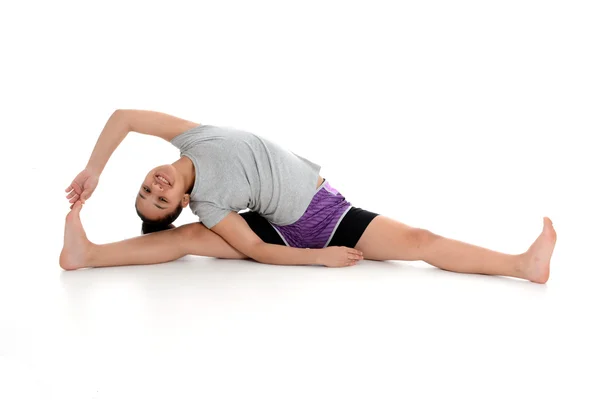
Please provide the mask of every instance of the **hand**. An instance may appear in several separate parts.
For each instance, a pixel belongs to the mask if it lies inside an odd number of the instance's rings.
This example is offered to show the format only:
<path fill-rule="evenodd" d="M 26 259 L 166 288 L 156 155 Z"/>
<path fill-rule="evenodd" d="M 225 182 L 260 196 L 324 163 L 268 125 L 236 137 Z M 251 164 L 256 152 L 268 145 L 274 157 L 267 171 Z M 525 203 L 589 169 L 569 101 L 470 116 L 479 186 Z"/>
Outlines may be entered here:
<path fill-rule="evenodd" d="M 97 186 L 99 181 L 99 174 L 96 173 L 86 168 L 77 175 L 65 192 L 68 192 L 67 199 L 73 204 L 79 200 L 84 204 L 86 200 L 90 198 Z"/>
<path fill-rule="evenodd" d="M 364 258 L 361 251 L 351 248 L 340 246 L 331 246 L 323 249 L 319 249 L 320 253 L 318 259 L 318 264 L 322 264 L 328 267 L 342 267 L 355 265 L 356 263 Z"/>

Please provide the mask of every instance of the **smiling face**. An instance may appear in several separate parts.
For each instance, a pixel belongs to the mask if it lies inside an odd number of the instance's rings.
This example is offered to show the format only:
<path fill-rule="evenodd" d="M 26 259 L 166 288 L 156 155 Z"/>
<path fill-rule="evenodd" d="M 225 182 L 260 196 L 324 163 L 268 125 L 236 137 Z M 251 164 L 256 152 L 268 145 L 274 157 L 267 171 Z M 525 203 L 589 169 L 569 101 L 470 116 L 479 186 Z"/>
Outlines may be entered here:
<path fill-rule="evenodd" d="M 157 220 L 161 219 L 175 211 L 179 205 L 183 207 L 187 206 L 189 202 L 189 195 L 185 193 L 184 181 L 176 169 L 171 165 L 167 164 L 155 168 L 148 173 L 143 182 L 138 192 L 136 200 L 136 207 L 140 213 L 148 219 L 153 220 Z"/>

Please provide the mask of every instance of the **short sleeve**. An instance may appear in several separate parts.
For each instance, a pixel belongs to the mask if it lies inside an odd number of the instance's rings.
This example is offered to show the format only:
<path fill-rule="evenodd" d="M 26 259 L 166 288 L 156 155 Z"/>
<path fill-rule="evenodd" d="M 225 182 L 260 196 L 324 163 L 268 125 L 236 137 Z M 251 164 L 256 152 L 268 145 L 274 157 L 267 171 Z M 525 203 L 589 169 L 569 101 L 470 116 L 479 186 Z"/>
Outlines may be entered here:
<path fill-rule="evenodd" d="M 219 207 L 209 202 L 194 202 L 192 209 L 195 215 L 199 217 L 200 222 L 204 224 L 208 229 L 212 228 L 226 217 L 232 210 Z"/>
<path fill-rule="evenodd" d="M 174 137 L 170 142 L 173 145 L 177 148 L 182 151 L 186 151 L 191 147 L 197 142 L 198 134 L 202 128 L 203 130 L 206 125 L 199 125 L 192 128 Z"/>

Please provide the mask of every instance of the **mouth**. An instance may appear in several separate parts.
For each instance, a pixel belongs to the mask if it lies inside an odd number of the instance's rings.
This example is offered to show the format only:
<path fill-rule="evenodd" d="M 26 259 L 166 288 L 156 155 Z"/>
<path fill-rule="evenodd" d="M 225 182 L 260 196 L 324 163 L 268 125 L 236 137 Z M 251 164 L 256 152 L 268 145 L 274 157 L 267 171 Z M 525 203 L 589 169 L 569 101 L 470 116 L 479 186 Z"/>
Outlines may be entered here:
<path fill-rule="evenodd" d="M 161 184 L 171 186 L 171 182 L 170 182 L 169 178 L 164 175 L 159 173 L 160 174 L 156 174 L 155 177 L 156 181 L 160 183 Z"/>

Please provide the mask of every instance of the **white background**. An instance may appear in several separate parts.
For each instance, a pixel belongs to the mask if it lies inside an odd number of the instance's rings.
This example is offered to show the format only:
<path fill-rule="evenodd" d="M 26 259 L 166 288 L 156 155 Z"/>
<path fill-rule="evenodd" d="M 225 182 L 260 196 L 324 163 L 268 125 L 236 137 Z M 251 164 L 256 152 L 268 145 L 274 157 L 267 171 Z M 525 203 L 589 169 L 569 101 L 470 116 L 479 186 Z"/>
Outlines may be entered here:
<path fill-rule="evenodd" d="M 598 145 L 600 93 L 600 11 L 596 1 L 428 1 L 410 2 L 259 1 L 121 2 L 4 2 L 0 5 L 2 145 L 2 259 L 0 270 L 0 398 L 80 399 L 187 398 L 223 399 L 454 398 L 598 398 L 599 333 L 598 320 Z M 542 229 L 542 216 L 551 216 L 559 236 L 546 286 L 508 278 L 452 274 L 418 262 L 364 262 L 346 269 L 269 265 L 192 256 L 164 265 L 61 271 L 58 262 L 68 204 L 63 191 L 85 164 L 107 118 L 118 107 L 164 111 L 199 123 L 232 126 L 265 136 L 322 165 L 321 174 L 354 205 L 454 238 L 508 253 L 524 252 Z M 132 133 L 114 153 L 95 193 L 81 213 L 89 239 L 100 244 L 138 235 L 141 224 L 132 207 L 136 191 L 148 169 L 177 160 L 178 151 L 162 140 Z M 187 209 L 177 224 L 195 220 Z"/>

